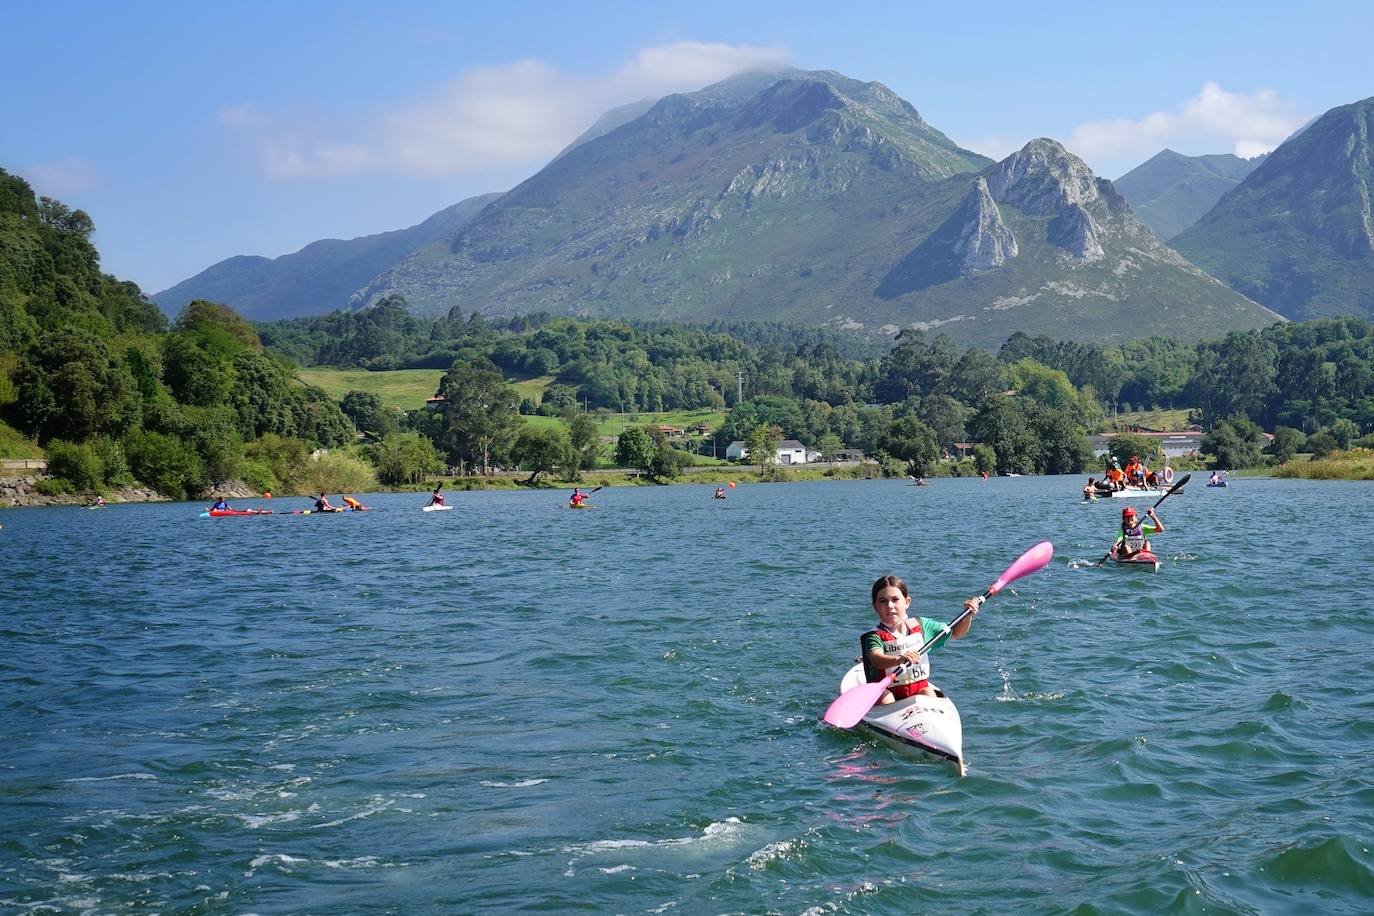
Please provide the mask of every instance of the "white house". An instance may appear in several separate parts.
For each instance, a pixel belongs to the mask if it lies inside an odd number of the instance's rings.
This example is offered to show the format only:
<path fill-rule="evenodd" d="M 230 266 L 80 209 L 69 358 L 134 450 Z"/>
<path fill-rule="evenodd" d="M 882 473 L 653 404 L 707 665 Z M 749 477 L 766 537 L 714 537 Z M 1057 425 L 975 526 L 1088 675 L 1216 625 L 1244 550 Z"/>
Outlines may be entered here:
<path fill-rule="evenodd" d="M 808 457 L 808 449 L 798 440 L 788 440 L 774 441 L 776 463 L 783 465 L 802 464 L 807 463 Z M 743 441 L 737 440 L 729 444 L 725 451 L 726 460 L 740 460 L 747 459 L 749 450 Z"/>

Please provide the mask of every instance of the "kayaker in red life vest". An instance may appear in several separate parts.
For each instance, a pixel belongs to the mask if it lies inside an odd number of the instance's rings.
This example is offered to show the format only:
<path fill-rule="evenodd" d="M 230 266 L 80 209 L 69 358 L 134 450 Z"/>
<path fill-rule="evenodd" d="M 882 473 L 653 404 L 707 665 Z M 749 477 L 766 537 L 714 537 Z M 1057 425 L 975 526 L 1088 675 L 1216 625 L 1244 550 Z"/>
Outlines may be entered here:
<path fill-rule="evenodd" d="M 576 486 L 569 500 L 569 505 L 573 507 L 580 507 L 587 498 L 586 494 L 582 493 Z"/>
<path fill-rule="evenodd" d="M 1122 510 L 1122 521 L 1120 533 L 1112 548 L 1113 555 L 1122 558 L 1128 558 L 1144 550 L 1152 552 L 1150 543 L 1145 536 L 1165 531 L 1153 508 L 1147 509 L 1147 516 L 1154 524 L 1140 524 L 1135 508 L 1127 507 Z"/>
<path fill-rule="evenodd" d="M 862 658 L 867 682 L 881 681 L 891 668 L 909 662 L 908 668 L 893 683 L 878 704 L 886 704 L 918 694 L 937 696 L 936 690 L 928 681 L 930 668 L 927 658 L 916 653 L 928 638 L 941 634 L 930 648 L 938 648 L 951 638 L 958 639 L 966 635 L 983 599 L 978 595 L 965 601 L 963 606 L 972 612 L 951 629 L 947 623 L 927 617 L 907 617 L 907 611 L 912 601 L 905 582 L 898 576 L 883 576 L 874 583 L 871 593 L 872 606 L 880 621 L 879 626 L 861 636 Z"/>
<path fill-rule="evenodd" d="M 441 492 L 442 482 L 440 482 L 435 488 L 432 493 L 429 501 L 425 506 L 440 506 L 444 505 L 444 497 Z"/>

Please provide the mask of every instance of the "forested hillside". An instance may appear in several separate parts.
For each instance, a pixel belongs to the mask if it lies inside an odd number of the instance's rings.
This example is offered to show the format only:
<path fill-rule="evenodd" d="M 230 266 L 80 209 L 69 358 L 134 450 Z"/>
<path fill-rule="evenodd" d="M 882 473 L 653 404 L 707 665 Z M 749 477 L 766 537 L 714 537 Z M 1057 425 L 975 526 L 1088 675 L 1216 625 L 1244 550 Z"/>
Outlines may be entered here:
<path fill-rule="evenodd" d="M 123 486 L 138 480 L 171 496 L 191 495 L 247 472 L 265 486 L 280 484 L 311 449 L 351 443 L 355 431 L 336 403 L 319 391 L 296 383 L 285 360 L 265 352 L 251 326 L 231 310 L 208 302 L 191 303 L 172 326 L 135 284 L 102 273 L 91 237 L 95 226 L 87 213 L 35 195 L 24 180 L 0 169 L 0 419 L 43 445 L 56 480 L 47 483 L 89 491 Z"/>
<path fill-rule="evenodd" d="M 284 493 L 367 489 L 376 482 L 404 484 L 438 471 L 490 473 L 501 467 L 567 479 L 611 462 L 632 465 L 660 478 L 677 475 L 703 441 L 669 437 L 655 424 L 625 431 L 615 443 L 602 442 L 588 413 L 707 409 L 729 411 L 722 428 L 707 431 L 718 447 L 734 439 L 798 438 L 825 455 L 856 447 L 876 457 L 886 473 L 930 473 L 957 442 L 977 442 L 971 468 L 1016 473 L 1079 472 L 1091 464 L 1086 438 L 1112 409 L 1183 407 L 1212 432 L 1207 448 L 1231 465 L 1259 461 L 1259 426 L 1276 431 L 1273 455 L 1279 461 L 1305 443 L 1316 453 L 1374 439 L 1374 325 L 1352 318 L 1276 325 L 1191 345 L 1158 336 L 1110 346 L 1015 333 L 995 354 L 909 328 L 887 349 L 836 331 L 754 322 L 691 325 L 525 316 L 495 322 L 454 309 L 440 319 L 417 318 L 398 296 L 364 310 L 253 326 L 224 304 L 193 301 L 170 326 L 136 286 L 101 273 L 89 215 L 35 195 L 23 180 L 0 171 L 0 420 L 42 445 L 50 464 L 49 491 L 99 492 L 138 480 L 172 496 L 196 496 L 236 480 Z M 297 364 L 380 369 L 420 367 L 444 370 L 435 406 L 404 412 L 386 408 L 375 394 L 353 389 L 337 399 L 294 378 Z M 521 396 L 512 379 L 553 378 L 538 396 Z M 520 419 L 534 412 L 563 421 L 535 426 Z"/>

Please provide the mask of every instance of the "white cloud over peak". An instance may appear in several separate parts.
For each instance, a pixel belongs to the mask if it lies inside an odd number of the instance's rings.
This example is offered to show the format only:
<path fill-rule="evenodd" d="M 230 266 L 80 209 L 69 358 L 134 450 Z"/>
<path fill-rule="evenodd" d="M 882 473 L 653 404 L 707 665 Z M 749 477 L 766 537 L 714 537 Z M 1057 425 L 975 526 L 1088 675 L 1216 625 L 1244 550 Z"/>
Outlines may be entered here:
<path fill-rule="evenodd" d="M 539 60 L 520 60 L 505 65 L 468 69 L 432 94 L 386 110 L 358 113 L 347 119 L 329 119 L 302 112 L 262 112 L 247 103 L 220 110 L 221 123 L 241 133 L 254 144 L 263 172 L 276 180 L 309 180 L 367 173 L 385 173 L 435 177 L 516 164 L 540 164 L 568 145 L 608 109 L 639 99 L 694 89 L 747 70 L 775 69 L 786 64 L 787 55 L 779 49 L 757 46 L 682 42 L 643 49 L 611 73 L 589 76 L 569 75 Z"/>
<path fill-rule="evenodd" d="M 1132 159 L 1140 161 L 1168 146 L 1188 154 L 1229 151 L 1243 158 L 1250 158 L 1272 150 L 1307 121 L 1308 116 L 1298 110 L 1296 104 L 1267 89 L 1246 93 L 1229 92 L 1214 81 L 1202 85 L 1198 94 L 1170 110 L 1153 112 L 1137 119 L 1122 118 L 1093 121 L 1078 125 L 1064 142 L 1067 148 L 1096 166 L 1099 162 Z"/>

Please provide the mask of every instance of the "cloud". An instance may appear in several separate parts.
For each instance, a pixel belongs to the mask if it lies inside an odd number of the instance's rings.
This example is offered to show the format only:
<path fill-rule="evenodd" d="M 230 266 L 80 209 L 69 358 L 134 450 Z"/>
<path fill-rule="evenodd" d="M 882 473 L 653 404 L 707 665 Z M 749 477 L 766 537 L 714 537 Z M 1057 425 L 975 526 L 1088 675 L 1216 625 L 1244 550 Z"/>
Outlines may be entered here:
<path fill-rule="evenodd" d="M 75 157 L 69 157 L 57 161 L 35 165 L 24 169 L 24 176 L 39 195 L 60 199 L 74 196 L 98 188 L 101 182 L 100 175 L 90 163 Z"/>
<path fill-rule="evenodd" d="M 1272 90 L 1262 89 L 1249 94 L 1228 92 L 1215 82 L 1207 82 L 1197 95 L 1169 111 L 1157 111 L 1138 119 L 1109 119 L 1080 124 L 1064 142 L 1069 149 L 1089 162 L 1134 158 L 1138 160 L 1154 154 L 1164 147 L 1182 147 L 1179 151 L 1194 154 L 1220 151 L 1223 147 L 1246 159 L 1272 150 L 1307 121 L 1308 116 L 1298 110 L 1295 103 L 1282 99 Z"/>
<path fill-rule="evenodd" d="M 325 179 L 371 172 L 436 177 L 491 168 L 543 162 L 565 147 L 610 108 L 643 98 L 698 88 L 743 71 L 781 68 L 788 58 L 780 49 L 756 46 L 682 42 L 642 49 L 613 72 L 594 76 L 573 76 L 538 60 L 522 60 L 503 65 L 469 69 L 429 96 L 385 110 L 357 113 L 347 118 L 324 118 L 312 112 L 264 112 L 247 103 L 221 109 L 220 122 L 245 136 L 254 146 L 263 173 L 276 180 Z"/>

